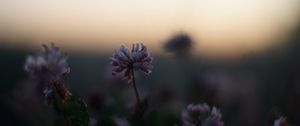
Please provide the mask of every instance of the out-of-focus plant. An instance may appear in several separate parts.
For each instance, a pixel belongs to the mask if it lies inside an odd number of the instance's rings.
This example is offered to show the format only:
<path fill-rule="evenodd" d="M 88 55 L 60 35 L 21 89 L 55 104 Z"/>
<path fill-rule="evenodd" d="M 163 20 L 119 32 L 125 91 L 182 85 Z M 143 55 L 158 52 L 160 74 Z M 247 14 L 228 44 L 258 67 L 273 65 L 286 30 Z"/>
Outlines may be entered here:
<path fill-rule="evenodd" d="M 287 118 L 285 117 L 280 117 L 274 121 L 274 125 L 272 126 L 289 126 L 289 124 L 287 122 Z"/>
<path fill-rule="evenodd" d="M 148 75 L 152 72 L 151 70 L 153 66 L 152 65 L 153 58 L 148 50 L 146 46 L 141 43 L 136 43 L 138 44 L 133 44 L 131 52 L 130 52 L 128 48 L 123 45 L 122 45 L 117 49 L 116 49 L 111 58 L 112 72 L 113 75 L 120 77 L 125 80 L 133 86 L 136 98 L 137 104 L 135 108 L 134 112 L 132 116 L 133 120 L 135 120 L 142 117 L 147 108 L 148 102 L 147 104 L 147 99 L 141 101 L 138 91 L 135 78 L 134 71 L 141 71 Z"/>
<path fill-rule="evenodd" d="M 148 98 L 142 98 L 141 100 L 138 90 L 135 77 L 135 71 L 141 71 L 147 75 L 149 75 L 152 71 L 152 67 L 153 58 L 146 46 L 141 43 L 133 44 L 131 51 L 123 45 L 116 49 L 110 59 L 112 67 L 112 74 L 125 80 L 130 84 L 132 84 L 136 100 L 132 108 L 129 113 L 125 112 L 119 112 L 118 110 L 124 111 L 124 109 L 116 109 L 116 107 L 120 108 L 123 104 L 117 104 L 113 106 L 114 102 L 108 105 L 105 104 L 107 99 L 105 95 L 97 92 L 97 94 L 92 94 L 89 101 L 90 106 L 93 110 L 97 111 L 100 116 L 96 119 L 90 118 L 86 105 L 81 98 L 72 95 L 70 91 L 66 87 L 66 85 L 62 78 L 70 73 L 70 69 L 67 62 L 67 56 L 61 54 L 60 49 L 53 44 L 49 46 L 43 44 L 43 52 L 38 54 L 28 56 L 23 69 L 37 82 L 37 86 L 42 88 L 41 94 L 43 94 L 45 104 L 54 109 L 59 116 L 57 120 L 54 124 L 58 126 L 93 126 L 97 125 L 114 126 L 144 126 L 167 125 L 176 123 L 180 123 L 180 118 L 179 114 L 172 114 L 160 115 L 158 111 L 153 110 L 149 113 Z M 182 126 L 224 126 L 224 122 L 222 120 L 222 115 L 219 109 L 214 106 L 212 107 L 205 103 L 201 104 L 190 104 L 182 111 L 181 116 Z M 173 52 L 177 55 L 185 55 L 190 51 L 192 40 L 185 34 L 180 34 L 173 38 L 165 45 L 167 50 Z M 274 126 L 291 126 L 287 122 L 286 117 L 279 117 L 274 122 L 270 122 Z M 172 94 L 167 90 L 162 92 L 161 99 L 166 102 L 170 97 L 173 98 Z M 194 95 L 198 97 L 200 95 Z"/>
<path fill-rule="evenodd" d="M 180 57 L 185 56 L 189 54 L 192 48 L 193 42 L 192 38 L 186 33 L 182 33 L 182 32 L 180 33 L 175 35 L 166 41 L 163 47 L 164 47 L 166 51 L 174 54 L 175 56 Z"/>
<path fill-rule="evenodd" d="M 183 109 L 182 116 L 183 126 L 224 126 L 224 123 L 221 121 L 222 115 L 219 110 L 215 107 L 214 106 L 211 110 L 210 107 L 205 103 L 201 104 L 195 104 L 197 105 L 192 104 L 188 105 L 186 109 L 184 111 Z"/>
<path fill-rule="evenodd" d="M 39 54 L 29 55 L 26 60 L 24 67 L 24 69 L 33 79 L 37 81 L 38 86 L 43 88 L 44 100 L 46 104 L 54 109 L 60 117 L 55 123 L 55 125 L 76 126 L 87 126 L 89 123 L 89 115 L 87 111 L 86 105 L 81 98 L 72 95 L 66 87 L 62 77 L 66 75 L 70 72 L 70 69 L 67 62 L 67 56 L 61 54 L 60 49 L 52 43 L 49 48 L 47 45 L 43 45 L 43 52 Z"/>

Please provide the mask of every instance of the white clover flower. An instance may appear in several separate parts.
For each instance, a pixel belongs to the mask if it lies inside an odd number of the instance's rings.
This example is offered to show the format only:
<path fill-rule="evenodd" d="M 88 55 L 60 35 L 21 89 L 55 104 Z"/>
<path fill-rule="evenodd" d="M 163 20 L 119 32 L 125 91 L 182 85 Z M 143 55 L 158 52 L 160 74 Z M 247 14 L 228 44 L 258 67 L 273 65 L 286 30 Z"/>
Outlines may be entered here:
<path fill-rule="evenodd" d="M 68 67 L 68 63 L 66 62 L 67 58 L 67 56 L 62 56 L 58 47 L 54 47 L 56 46 L 53 44 L 51 44 L 50 49 L 47 45 L 43 45 L 43 53 L 35 55 L 29 55 L 26 60 L 24 67 L 24 70 L 30 74 L 30 75 L 36 79 L 41 80 L 47 81 L 58 80 L 64 75 L 68 74 L 70 72 L 70 68 Z"/>
<path fill-rule="evenodd" d="M 57 47 L 52 43 L 50 47 L 46 46 L 48 45 L 43 45 L 43 53 L 42 53 L 35 55 L 29 55 L 26 60 L 24 67 L 24 70 L 31 75 L 34 79 L 38 80 L 38 83 L 42 85 L 43 89 L 43 92 L 45 99 L 44 99 L 46 104 L 51 104 L 53 100 L 53 94 L 55 93 L 62 99 L 60 100 L 64 100 L 71 94 L 67 89 L 62 81 L 60 80 L 62 76 L 67 75 L 70 71 L 70 69 L 67 62 L 67 56 L 63 55 L 61 55 L 61 53 L 58 47 Z"/>
<path fill-rule="evenodd" d="M 112 116 L 111 118 L 115 124 L 117 126 L 130 126 L 130 125 L 127 119 L 116 116 Z"/>
<path fill-rule="evenodd" d="M 280 117 L 274 121 L 274 126 L 284 126 L 287 122 L 287 121 L 286 117 Z"/>
<path fill-rule="evenodd" d="M 132 80 L 133 75 L 132 74 L 133 70 L 140 71 L 138 70 L 142 71 L 147 75 L 151 73 L 153 57 L 151 55 L 146 46 L 145 47 L 142 43 L 138 44 L 134 44 L 130 53 L 129 49 L 122 45 L 117 49 L 116 50 L 111 58 L 112 72 L 113 75 L 119 76 L 128 81 L 129 82 L 133 81 Z"/>
<path fill-rule="evenodd" d="M 224 125 L 221 119 L 222 116 L 219 110 L 215 107 L 214 106 L 211 110 L 210 107 L 205 103 L 201 104 L 195 104 L 197 105 L 192 104 L 188 105 L 186 109 L 184 111 L 183 109 L 182 116 L 183 126 L 222 126 Z"/>

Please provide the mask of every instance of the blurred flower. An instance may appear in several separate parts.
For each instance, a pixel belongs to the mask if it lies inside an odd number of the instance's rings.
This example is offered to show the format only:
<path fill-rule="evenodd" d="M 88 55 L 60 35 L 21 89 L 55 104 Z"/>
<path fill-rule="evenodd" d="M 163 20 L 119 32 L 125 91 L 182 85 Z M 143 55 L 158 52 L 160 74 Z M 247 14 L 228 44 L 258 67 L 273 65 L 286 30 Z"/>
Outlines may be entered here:
<path fill-rule="evenodd" d="M 96 119 L 90 117 L 89 122 L 89 126 L 97 126 L 98 122 Z"/>
<path fill-rule="evenodd" d="M 274 126 L 285 126 L 287 124 L 287 120 L 286 117 L 280 117 L 274 121 Z"/>
<path fill-rule="evenodd" d="M 29 55 L 26 60 L 24 67 L 25 71 L 27 72 L 33 77 L 39 80 L 48 80 L 46 81 L 58 80 L 64 75 L 68 74 L 70 72 L 70 68 L 68 66 L 67 61 L 66 63 L 67 58 L 66 56 L 62 56 L 58 47 L 54 47 L 56 46 L 52 43 L 50 47 L 50 49 L 47 45 L 43 45 L 43 53 L 36 55 Z"/>
<path fill-rule="evenodd" d="M 43 45 L 43 53 L 35 55 L 36 56 L 30 55 L 28 56 L 25 63 L 24 68 L 25 71 L 30 74 L 33 78 L 38 80 L 39 84 L 43 85 L 42 86 L 46 104 L 50 104 L 53 100 L 54 94 L 52 93 L 56 93 L 62 100 L 65 100 L 70 93 L 67 89 L 62 81 L 60 81 L 61 77 L 69 73 L 70 72 L 70 68 L 68 66 L 67 59 L 66 55 L 62 56 L 58 47 L 57 47 L 52 43 L 50 47 L 46 46 L 48 45 Z"/>
<path fill-rule="evenodd" d="M 211 110 L 210 108 L 205 102 L 204 104 L 200 104 L 194 105 L 192 104 L 188 105 L 186 109 L 182 112 L 182 116 L 183 126 L 222 126 L 224 125 L 222 121 L 221 122 L 222 115 L 219 110 L 215 107 L 214 106 Z"/>
<path fill-rule="evenodd" d="M 193 105 L 193 104 L 188 105 L 186 109 L 182 112 L 183 125 L 189 126 L 193 126 L 193 125 L 197 126 L 201 124 L 203 120 L 204 120 L 208 117 L 210 113 L 210 109 L 208 105 L 204 103 L 204 104 Z"/>
<path fill-rule="evenodd" d="M 117 116 L 113 116 L 112 119 L 116 126 L 130 126 L 128 120 L 124 118 L 121 118 Z"/>
<path fill-rule="evenodd" d="M 189 53 L 192 47 L 193 42 L 189 35 L 185 33 L 180 33 L 167 40 L 167 41 L 164 46 L 165 50 L 168 52 L 170 52 L 176 54 L 178 56 L 180 56 L 185 55 Z"/>
<path fill-rule="evenodd" d="M 151 55 L 146 46 L 145 47 L 142 43 L 138 44 L 134 44 L 130 53 L 129 49 L 122 45 L 116 50 L 111 58 L 112 72 L 113 75 L 116 75 L 121 77 L 129 82 L 133 81 L 132 80 L 133 75 L 132 74 L 133 70 L 139 71 L 138 70 L 142 71 L 147 75 L 151 73 L 153 57 Z"/>

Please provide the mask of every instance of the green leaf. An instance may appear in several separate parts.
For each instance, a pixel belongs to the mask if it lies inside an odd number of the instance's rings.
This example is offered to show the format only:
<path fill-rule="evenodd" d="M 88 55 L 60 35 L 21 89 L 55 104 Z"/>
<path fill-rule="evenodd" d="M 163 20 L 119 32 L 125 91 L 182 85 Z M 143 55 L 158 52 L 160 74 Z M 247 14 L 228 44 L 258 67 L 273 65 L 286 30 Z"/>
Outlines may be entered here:
<path fill-rule="evenodd" d="M 86 105 L 82 99 L 78 97 L 70 95 L 63 103 L 59 105 L 60 111 L 61 111 L 60 113 L 63 117 L 65 119 L 66 123 L 71 125 L 74 126 L 88 126 L 89 122 L 89 113 L 88 113 Z"/>

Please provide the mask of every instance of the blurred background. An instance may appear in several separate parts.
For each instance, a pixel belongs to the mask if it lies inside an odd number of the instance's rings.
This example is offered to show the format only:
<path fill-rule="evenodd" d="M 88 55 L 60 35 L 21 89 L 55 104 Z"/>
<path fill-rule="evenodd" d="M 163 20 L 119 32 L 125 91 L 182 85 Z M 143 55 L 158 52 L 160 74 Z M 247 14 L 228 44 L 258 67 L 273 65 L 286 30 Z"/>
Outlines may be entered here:
<path fill-rule="evenodd" d="M 223 120 L 227 126 L 259 126 L 272 125 L 272 120 L 281 115 L 287 116 L 289 122 L 294 125 L 300 125 L 300 78 L 300 0 L 294 0 L 191 0 L 187 1 L 181 0 L 125 0 L 66 0 L 62 1 L 54 0 L 37 1 L 33 0 L 0 0 L 0 7 L 0 79 L 0 107 L 2 124 L 29 126 L 52 125 L 56 114 L 49 108 L 36 96 L 35 89 L 36 85 L 22 69 L 27 55 L 41 51 L 41 45 L 53 42 L 64 52 L 68 54 L 71 73 L 65 79 L 71 92 L 76 95 L 83 97 L 92 116 L 97 119 L 100 123 L 109 116 L 125 116 L 127 109 L 135 101 L 131 85 L 112 77 L 109 58 L 119 45 L 124 44 L 130 48 L 132 43 L 142 42 L 150 49 L 154 57 L 154 66 L 153 73 L 148 76 L 138 73 L 137 78 L 138 87 L 142 96 L 149 98 L 150 110 L 154 112 L 153 119 L 154 125 L 171 126 L 175 124 L 181 124 L 181 112 L 187 104 L 207 102 L 208 104 L 218 106 L 223 114 Z"/>

